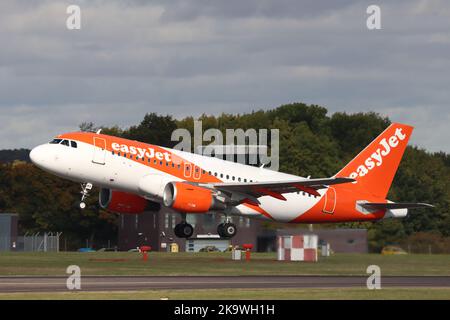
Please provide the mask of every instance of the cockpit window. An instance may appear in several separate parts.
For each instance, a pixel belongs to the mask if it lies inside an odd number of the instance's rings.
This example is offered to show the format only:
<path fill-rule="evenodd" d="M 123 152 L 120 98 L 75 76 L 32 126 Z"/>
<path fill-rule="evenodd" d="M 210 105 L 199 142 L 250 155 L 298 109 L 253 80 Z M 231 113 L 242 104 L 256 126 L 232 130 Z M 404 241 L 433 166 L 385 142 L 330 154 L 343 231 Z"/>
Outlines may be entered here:
<path fill-rule="evenodd" d="M 62 145 L 69 146 L 69 141 L 67 140 L 63 140 L 61 143 Z"/>
<path fill-rule="evenodd" d="M 63 140 L 61 139 L 54 139 L 48 143 L 52 144 L 58 144 Z"/>
<path fill-rule="evenodd" d="M 74 141 L 70 141 L 71 145 L 71 147 L 76 148 L 77 148 L 77 143 Z"/>

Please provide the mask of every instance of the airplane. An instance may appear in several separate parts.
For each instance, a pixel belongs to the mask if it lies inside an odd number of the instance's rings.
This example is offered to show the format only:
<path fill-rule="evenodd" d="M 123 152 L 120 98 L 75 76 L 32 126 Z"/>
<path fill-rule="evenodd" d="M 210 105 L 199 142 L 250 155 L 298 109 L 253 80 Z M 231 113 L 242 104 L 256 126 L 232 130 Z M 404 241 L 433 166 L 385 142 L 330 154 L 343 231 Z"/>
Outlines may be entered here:
<path fill-rule="evenodd" d="M 232 238 L 238 230 L 229 217 L 236 215 L 286 223 L 332 223 L 358 221 L 375 221 L 386 218 L 404 218 L 411 208 L 434 207 L 424 203 L 396 203 L 389 201 L 386 197 L 414 127 L 394 122 L 342 169 L 332 177 L 313 179 L 223 160 L 103 134 L 96 132 L 75 132 L 61 134 L 48 143 L 37 146 L 30 153 L 30 159 L 38 167 L 54 175 L 80 183 L 82 187 L 80 209 L 86 208 L 85 200 L 94 185 L 100 188 L 99 203 L 102 208 L 116 213 L 137 214 L 144 212 L 152 202 L 168 207 L 181 214 L 183 221 L 175 226 L 174 232 L 177 237 L 190 238 L 195 230 L 186 220 L 186 214 L 202 214 L 217 211 L 225 216 L 224 222 L 218 225 L 217 232 L 221 237 Z"/>

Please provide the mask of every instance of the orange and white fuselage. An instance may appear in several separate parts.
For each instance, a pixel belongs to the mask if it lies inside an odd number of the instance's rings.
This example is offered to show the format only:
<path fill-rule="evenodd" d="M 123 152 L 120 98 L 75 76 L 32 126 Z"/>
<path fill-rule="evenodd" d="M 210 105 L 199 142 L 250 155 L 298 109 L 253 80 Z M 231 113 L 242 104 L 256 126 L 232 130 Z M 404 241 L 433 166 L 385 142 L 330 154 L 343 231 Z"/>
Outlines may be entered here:
<path fill-rule="evenodd" d="M 33 149 L 30 154 L 30 158 L 38 167 L 60 177 L 83 183 L 88 182 L 98 187 L 134 194 L 146 199 L 163 203 L 164 190 L 169 182 L 187 182 L 193 186 L 198 185 L 213 189 L 215 184 L 240 184 L 244 187 L 255 188 L 254 184 L 264 182 L 295 182 L 306 178 L 200 155 L 102 134 L 82 132 L 60 134 L 54 143 L 43 144 Z M 264 195 L 258 197 L 259 203 L 245 200 L 236 205 L 221 207 L 220 211 L 232 215 L 239 215 L 289 223 L 315 223 L 376 220 L 387 217 L 404 217 L 408 213 L 406 208 L 385 208 L 368 210 L 364 203 L 388 203 L 386 196 L 413 129 L 410 125 L 392 124 L 364 150 L 334 177 L 351 177 L 356 181 L 318 188 L 316 192 L 306 192 L 301 188 L 294 192 L 283 193 L 281 197 L 269 191 Z"/>

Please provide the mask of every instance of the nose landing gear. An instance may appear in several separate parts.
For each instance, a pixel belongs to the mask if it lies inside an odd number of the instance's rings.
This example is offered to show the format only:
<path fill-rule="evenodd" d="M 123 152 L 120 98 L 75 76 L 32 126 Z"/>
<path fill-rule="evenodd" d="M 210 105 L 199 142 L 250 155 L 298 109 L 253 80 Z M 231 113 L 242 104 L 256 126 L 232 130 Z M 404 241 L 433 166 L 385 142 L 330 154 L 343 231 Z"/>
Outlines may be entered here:
<path fill-rule="evenodd" d="M 82 196 L 81 199 L 81 201 L 79 203 L 79 208 L 81 209 L 85 209 L 86 207 L 85 199 L 89 196 L 89 192 L 90 192 L 93 186 L 91 183 L 84 183 L 86 184 L 81 184 L 82 191 L 80 192 Z"/>

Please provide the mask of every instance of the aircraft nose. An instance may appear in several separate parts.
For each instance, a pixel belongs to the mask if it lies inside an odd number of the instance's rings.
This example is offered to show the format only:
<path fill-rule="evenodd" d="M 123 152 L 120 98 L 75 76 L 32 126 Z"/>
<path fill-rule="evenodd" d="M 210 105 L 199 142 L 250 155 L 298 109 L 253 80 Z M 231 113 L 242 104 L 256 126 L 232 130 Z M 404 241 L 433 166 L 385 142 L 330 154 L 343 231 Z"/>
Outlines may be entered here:
<path fill-rule="evenodd" d="M 43 152 L 42 148 L 43 149 L 42 145 L 36 147 L 31 150 L 29 156 L 31 161 L 36 165 L 42 165 L 43 161 L 44 161 Z"/>

